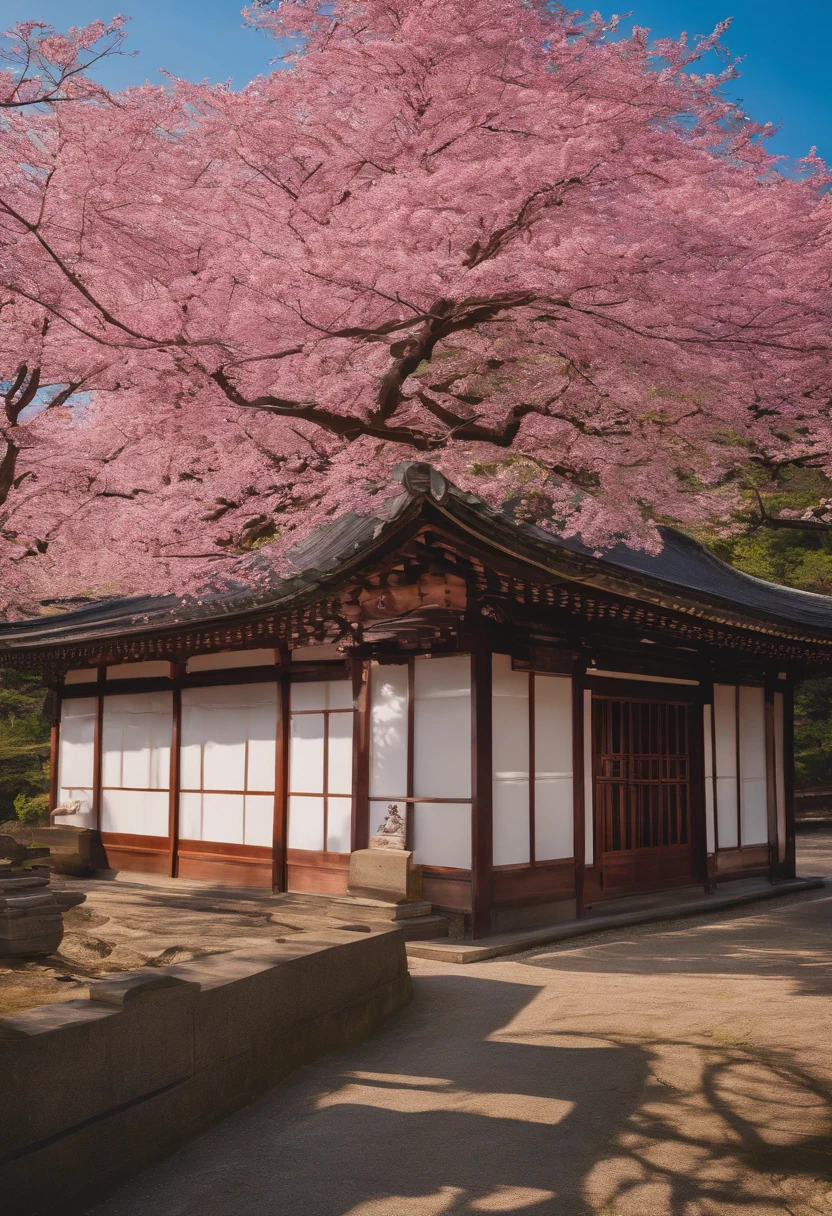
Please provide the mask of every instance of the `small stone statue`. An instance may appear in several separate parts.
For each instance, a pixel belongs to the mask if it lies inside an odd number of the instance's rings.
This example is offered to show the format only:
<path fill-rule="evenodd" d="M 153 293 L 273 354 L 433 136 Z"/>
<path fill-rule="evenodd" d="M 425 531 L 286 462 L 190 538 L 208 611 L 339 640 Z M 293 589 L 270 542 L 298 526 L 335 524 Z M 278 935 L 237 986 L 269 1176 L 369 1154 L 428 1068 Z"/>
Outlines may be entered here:
<path fill-rule="evenodd" d="M 372 849 L 388 849 L 405 850 L 406 844 L 406 829 L 405 820 L 400 816 L 397 804 L 389 804 L 386 818 L 371 838 L 369 846 Z"/>

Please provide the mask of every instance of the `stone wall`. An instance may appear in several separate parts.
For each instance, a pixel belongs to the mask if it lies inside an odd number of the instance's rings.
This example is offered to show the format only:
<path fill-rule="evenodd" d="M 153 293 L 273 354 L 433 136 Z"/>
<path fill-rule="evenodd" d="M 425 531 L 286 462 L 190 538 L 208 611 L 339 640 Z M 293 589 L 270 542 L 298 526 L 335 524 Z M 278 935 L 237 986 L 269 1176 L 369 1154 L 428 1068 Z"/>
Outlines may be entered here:
<path fill-rule="evenodd" d="M 117 974 L 90 985 L 90 998 L 49 1005 L 0 1019 L 0 1192 L 4 1216 L 80 1213 L 136 1170 L 166 1154 L 189 1137 L 259 1095 L 301 1065 L 364 1038 L 409 1001 L 411 994 L 403 937 L 398 928 L 367 931 L 334 928 L 304 934 L 263 948 L 218 955 L 182 965 Z"/>

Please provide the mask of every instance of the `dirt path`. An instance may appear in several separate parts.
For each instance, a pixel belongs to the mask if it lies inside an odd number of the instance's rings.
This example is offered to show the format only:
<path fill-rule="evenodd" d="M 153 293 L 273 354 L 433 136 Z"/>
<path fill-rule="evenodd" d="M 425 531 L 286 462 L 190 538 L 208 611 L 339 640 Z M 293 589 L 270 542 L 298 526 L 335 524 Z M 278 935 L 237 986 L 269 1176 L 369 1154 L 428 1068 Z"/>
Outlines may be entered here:
<path fill-rule="evenodd" d="M 416 961 L 414 1005 L 360 1047 L 305 1069 L 262 1100 L 231 1117 L 95 1209 L 95 1216 L 435 1216 L 497 1212 L 592 1216 L 806 1216 L 832 1212 L 832 1001 L 832 888 L 729 916 L 634 929 L 465 968 Z M 832 872 L 832 833 L 802 839 L 801 873 Z"/>

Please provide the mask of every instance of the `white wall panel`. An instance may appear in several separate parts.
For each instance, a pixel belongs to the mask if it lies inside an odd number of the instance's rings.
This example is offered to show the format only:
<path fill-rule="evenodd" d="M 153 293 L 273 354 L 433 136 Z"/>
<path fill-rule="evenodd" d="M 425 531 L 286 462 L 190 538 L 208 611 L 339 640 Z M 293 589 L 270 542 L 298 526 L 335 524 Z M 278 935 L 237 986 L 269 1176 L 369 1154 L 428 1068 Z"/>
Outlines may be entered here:
<path fill-rule="evenodd" d="M 326 660 L 343 660 L 344 656 L 338 649 L 338 643 L 322 643 L 305 647 L 297 647 L 291 651 L 290 658 L 291 662 L 318 662 Z"/>
<path fill-rule="evenodd" d="M 67 672 L 64 678 L 64 683 L 68 685 L 84 683 L 96 683 L 98 679 L 98 671 L 96 667 L 89 669 L 81 669 L 71 670 Z"/>
<path fill-rule="evenodd" d="M 247 790 L 273 791 L 275 782 L 277 711 L 277 689 L 269 685 L 270 699 L 267 703 L 253 705 L 249 708 L 247 727 L 248 750 Z"/>
<path fill-rule="evenodd" d="M 108 666 L 106 670 L 107 680 L 169 677 L 171 666 L 170 661 L 154 660 L 144 661 Z"/>
<path fill-rule="evenodd" d="M 102 723 L 102 783 L 104 787 L 124 787 L 168 790 L 169 786 L 173 700 L 171 692 L 159 692 L 104 697 Z"/>
<path fill-rule="evenodd" d="M 352 740 L 353 736 L 353 714 L 348 712 L 329 714 L 328 764 L 328 793 L 351 795 L 353 758 Z"/>
<path fill-rule="evenodd" d="M 95 697 L 62 700 L 61 706 L 61 723 L 59 739 L 58 772 L 58 802 L 79 801 L 82 806 L 77 814 L 59 816 L 54 823 L 84 827 L 94 827 L 93 803 L 94 744 L 97 701 Z"/>
<path fill-rule="evenodd" d="M 289 788 L 304 793 L 322 793 L 324 786 L 324 715 L 315 713 L 293 715 L 291 722 L 289 757 Z"/>
<path fill-rule="evenodd" d="M 737 847 L 739 843 L 737 793 L 737 741 L 736 722 L 737 710 L 737 688 L 732 685 L 714 684 L 714 719 L 717 814 L 718 845 L 720 849 Z"/>
<path fill-rule="evenodd" d="M 573 755 L 573 694 L 571 677 L 536 674 L 534 680 L 535 719 L 535 855 L 537 860 L 552 860 L 572 857 L 574 853 Z"/>
<path fill-rule="evenodd" d="M 471 672 L 469 656 L 454 656 L 433 658 L 417 658 L 414 663 L 414 776 L 415 795 L 423 797 L 471 798 Z"/>
<path fill-rule="evenodd" d="M 258 795 L 246 794 L 244 801 L 244 831 L 243 844 L 271 847 L 273 843 L 274 819 L 274 795 Z"/>
<path fill-rule="evenodd" d="M 107 832 L 167 837 L 169 822 L 169 795 L 167 791 L 121 790 L 103 789 L 102 794 L 101 831 Z"/>
<path fill-rule="evenodd" d="M 510 655 L 493 654 L 492 659 L 492 744 L 493 808 L 493 865 L 526 864 L 530 859 L 529 793 L 529 767 L 530 749 L 529 726 L 529 692 L 530 678 L 528 673 L 513 671 Z"/>
<path fill-rule="evenodd" d="M 715 848 L 715 824 L 713 750 L 712 723 L 712 706 L 706 703 L 703 707 L 704 770 L 705 799 L 706 849 L 708 853 L 713 853 Z"/>
<path fill-rule="evenodd" d="M 319 851 L 324 848 L 324 797 L 305 797 L 294 795 L 289 796 L 288 848 Z"/>
<path fill-rule="evenodd" d="M 510 780 L 500 779 L 493 782 L 493 862 L 494 866 L 529 863 L 530 857 L 529 781 L 525 780 Z"/>
<path fill-rule="evenodd" d="M 370 683 L 370 766 L 369 789 L 371 796 L 390 797 L 404 797 L 407 793 L 407 752 L 408 670 L 406 665 L 383 665 L 374 663 L 371 668 Z"/>
<path fill-rule="evenodd" d="M 571 775 L 558 778 L 538 779 L 535 784 L 535 854 L 537 861 L 567 859 L 574 856 L 574 823 L 573 780 Z"/>
<path fill-rule="evenodd" d="M 351 680 L 341 679 L 295 683 L 291 684 L 290 703 L 292 712 L 332 709 L 352 709 L 353 703 Z"/>
<path fill-rule="evenodd" d="M 275 653 L 273 648 L 256 649 L 221 653 L 191 657 L 187 663 L 187 673 L 203 671 L 273 665 L 275 661 Z"/>
<path fill-rule="evenodd" d="M 240 794 L 232 794 L 203 792 L 201 796 L 202 800 L 202 840 L 238 844 L 243 843 L 244 797 Z"/>
<path fill-rule="evenodd" d="M 768 825 L 766 753 L 765 693 L 762 687 L 740 686 L 739 696 L 741 805 L 742 845 L 767 844 L 769 831 Z"/>
<path fill-rule="evenodd" d="M 782 693 L 774 693 L 774 700 L 775 791 L 777 811 L 778 861 L 784 862 L 786 854 L 786 802 L 784 748 L 784 697 Z"/>
<path fill-rule="evenodd" d="M 418 864 L 471 869 L 471 804 L 454 804 L 422 803 L 416 805 L 414 820 L 414 859 Z"/>
<path fill-rule="evenodd" d="M 346 853 L 351 852 L 351 797 L 328 797 L 327 802 L 327 836 L 326 847 L 329 852 Z"/>

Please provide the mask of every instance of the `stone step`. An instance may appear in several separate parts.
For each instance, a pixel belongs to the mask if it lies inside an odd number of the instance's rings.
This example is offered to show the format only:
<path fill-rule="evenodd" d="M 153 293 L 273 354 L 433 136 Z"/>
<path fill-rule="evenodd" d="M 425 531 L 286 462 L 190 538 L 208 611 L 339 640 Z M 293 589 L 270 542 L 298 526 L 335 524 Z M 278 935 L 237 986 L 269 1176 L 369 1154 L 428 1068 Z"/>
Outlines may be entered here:
<path fill-rule="evenodd" d="M 415 918 L 427 916 L 432 913 L 432 906 L 428 901 L 414 900 L 397 903 L 362 897 L 348 896 L 331 901 L 327 909 L 327 915 L 340 920 L 346 919 L 365 918 L 376 920 L 403 922 Z"/>
<path fill-rule="evenodd" d="M 447 938 L 449 933 L 449 921 L 444 917 L 435 913 L 399 922 L 406 942 L 431 940 L 443 938 Z"/>

